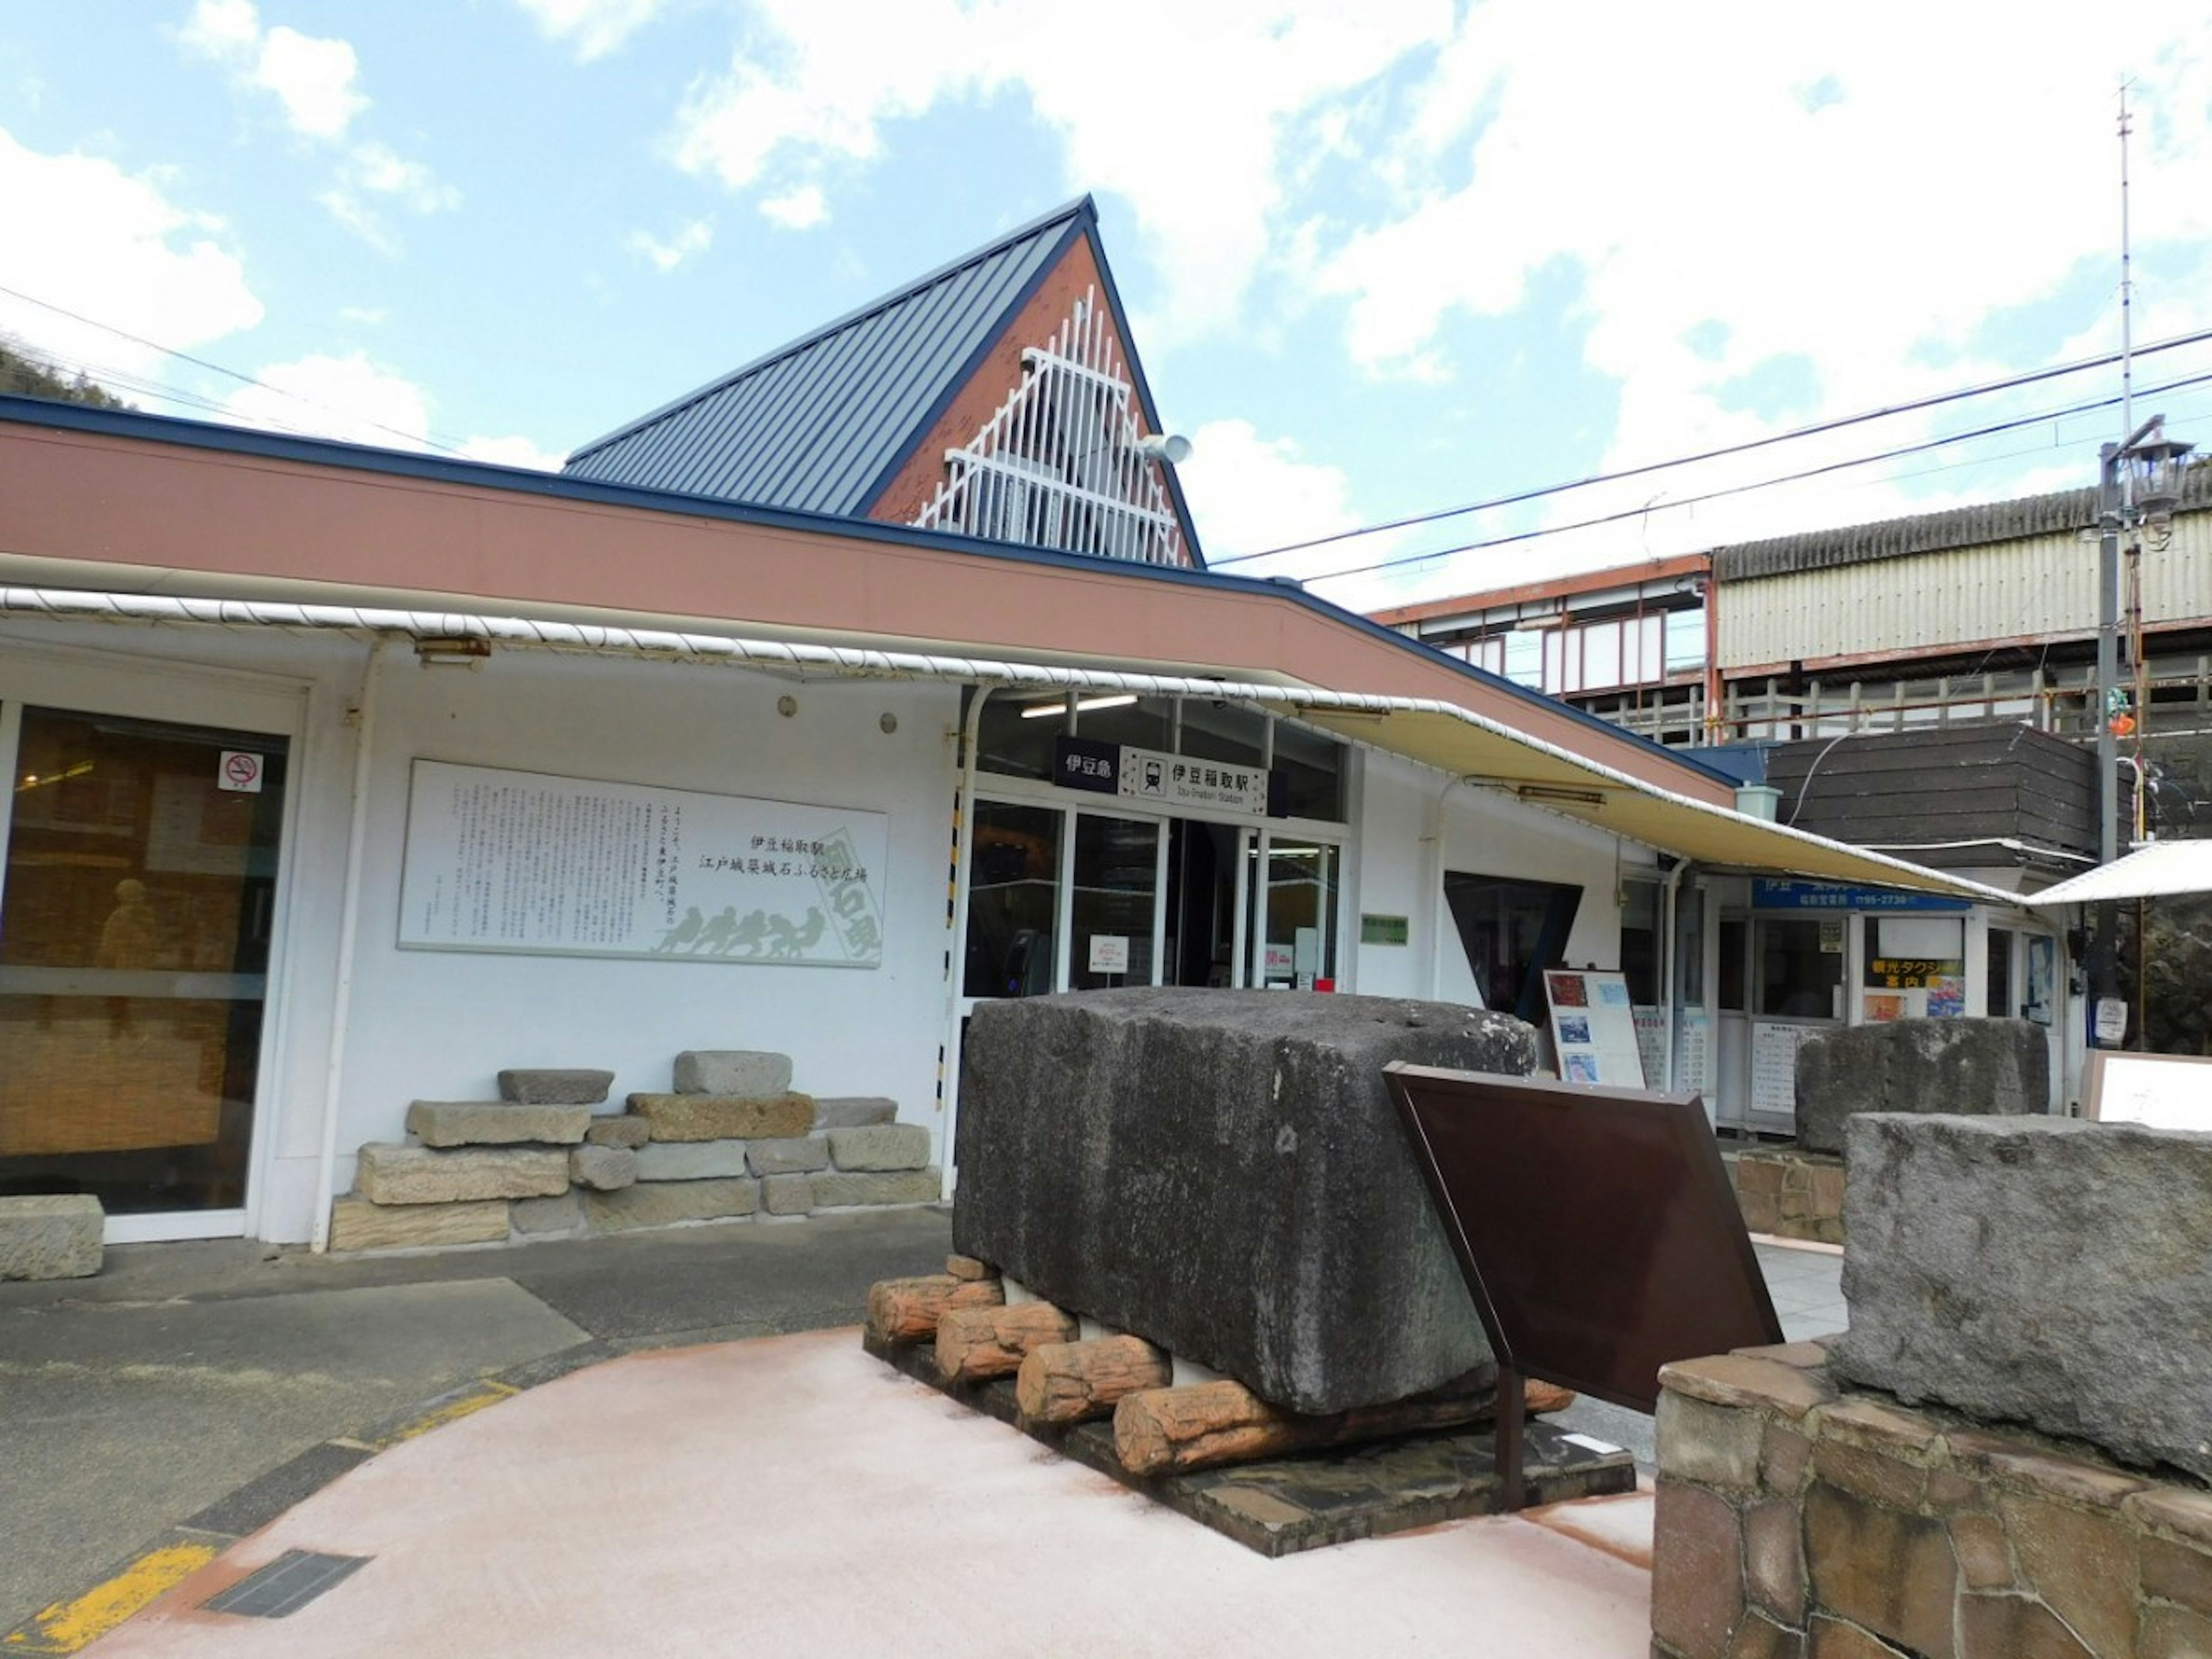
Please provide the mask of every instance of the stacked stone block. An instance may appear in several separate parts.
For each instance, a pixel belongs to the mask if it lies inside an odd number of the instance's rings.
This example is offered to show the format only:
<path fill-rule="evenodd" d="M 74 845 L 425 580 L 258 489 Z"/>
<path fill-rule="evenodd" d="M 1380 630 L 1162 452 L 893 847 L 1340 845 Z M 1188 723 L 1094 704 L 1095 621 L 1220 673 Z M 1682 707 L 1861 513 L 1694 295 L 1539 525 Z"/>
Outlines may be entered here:
<path fill-rule="evenodd" d="M 1888 1395 L 1850 1392 L 1831 1371 L 1824 1343 L 1805 1343 L 1687 1362 L 1662 1370 L 1653 1583 L 1653 1653 L 1666 1659 L 2175 1659 L 2212 1653 L 2212 1493 L 2186 1477 L 2129 1469 L 2023 1431 L 1996 1430 L 1952 1413 L 1907 1409 Z"/>
<path fill-rule="evenodd" d="M 408 1141 L 362 1146 L 355 1191 L 333 1206 L 331 1247 L 339 1250 L 453 1245 L 635 1230 L 755 1216 L 802 1217 L 819 1209 L 931 1202 L 940 1195 L 926 1127 L 896 1123 L 896 1103 L 884 1097 L 816 1098 L 792 1091 L 789 1056 L 750 1050 L 696 1050 L 677 1056 L 668 1093 L 631 1093 L 621 1115 L 594 1113 L 611 1090 L 611 1072 L 502 1070 L 500 1102 L 414 1102 L 407 1115 Z"/>
<path fill-rule="evenodd" d="M 1796 1148 L 1748 1148 L 1724 1156 L 1747 1230 L 1772 1237 L 1836 1244 L 1844 1243 L 1844 1160 L 1839 1157 L 1806 1152 Z"/>

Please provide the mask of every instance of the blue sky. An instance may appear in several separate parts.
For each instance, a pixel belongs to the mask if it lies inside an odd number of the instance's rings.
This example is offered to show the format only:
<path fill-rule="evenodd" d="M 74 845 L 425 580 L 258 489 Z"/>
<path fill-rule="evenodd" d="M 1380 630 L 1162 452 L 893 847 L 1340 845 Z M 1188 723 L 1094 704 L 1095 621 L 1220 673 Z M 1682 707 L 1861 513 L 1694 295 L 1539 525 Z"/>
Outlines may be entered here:
<path fill-rule="evenodd" d="M 2143 9 L 2122 29 L 2089 28 L 2079 7 L 1866 4 L 1820 15 L 1766 5 L 1373 0 L 1358 5 L 1129 0 L 1107 12 L 1034 0 L 460 0 L 363 6 L 319 0 L 12 0 L 0 13 L 0 329 L 157 411 L 243 421 L 536 465 L 1086 189 L 1097 194 L 1106 244 L 1166 422 L 1197 441 L 1183 478 L 1210 555 L 1231 555 L 1701 450 L 2118 349 L 2118 86 L 2131 76 L 2136 342 L 2212 329 L 2212 0 Z M 1805 483 L 1693 503 L 1688 498 L 2116 393 L 2107 370 L 1733 459 L 1229 568 L 1302 574 L 1340 603 L 1382 605 L 1762 536 L 2088 482 L 2118 413 L 2075 416 Z M 2176 435 L 2212 446 L 2211 384 L 2150 398 Z M 2212 374 L 2211 342 L 2141 361 L 2139 386 Z M 1620 513 L 1615 524 L 1443 557 L 1431 550 Z"/>

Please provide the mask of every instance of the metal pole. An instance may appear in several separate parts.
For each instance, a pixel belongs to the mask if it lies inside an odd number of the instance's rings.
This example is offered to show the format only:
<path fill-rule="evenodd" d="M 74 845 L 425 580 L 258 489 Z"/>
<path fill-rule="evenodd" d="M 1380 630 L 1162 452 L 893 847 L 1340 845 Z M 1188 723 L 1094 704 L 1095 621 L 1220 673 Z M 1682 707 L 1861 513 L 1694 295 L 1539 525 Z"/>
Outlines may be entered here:
<path fill-rule="evenodd" d="M 2098 573 L 2099 629 L 2093 716 L 2096 722 L 2100 863 L 2108 865 L 2118 856 L 2117 753 L 2109 705 L 2117 682 L 2118 540 L 2122 510 L 2118 476 L 2123 447 L 2109 443 L 2101 447 L 2099 489 L 2100 543 Z M 2095 1011 L 2098 1000 L 2114 994 L 2118 904 L 2106 900 L 2095 907 L 2089 975 L 2088 1042 L 2095 1045 Z"/>

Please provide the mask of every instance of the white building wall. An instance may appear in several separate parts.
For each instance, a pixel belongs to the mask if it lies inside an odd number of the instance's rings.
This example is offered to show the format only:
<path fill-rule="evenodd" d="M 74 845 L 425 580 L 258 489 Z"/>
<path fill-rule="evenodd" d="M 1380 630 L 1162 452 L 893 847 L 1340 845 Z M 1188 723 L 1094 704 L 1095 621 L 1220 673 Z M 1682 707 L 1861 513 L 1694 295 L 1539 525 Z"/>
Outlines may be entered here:
<path fill-rule="evenodd" d="M 1568 963 L 1618 966 L 1620 939 L 1616 872 L 1654 863 L 1650 851 L 1563 816 L 1545 811 L 1492 788 L 1455 782 L 1447 775 L 1392 756 L 1371 752 L 1367 757 L 1359 820 L 1359 909 L 1371 914 L 1407 915 L 1411 924 L 1407 947 L 1358 944 L 1357 990 L 1362 994 L 1418 997 L 1481 1006 L 1474 976 L 1443 896 L 1443 872 L 1453 871 L 1577 885 L 1584 890 L 1564 953 Z M 1347 920 L 1348 936 L 1358 939 L 1357 915 Z M 1441 858 L 1436 838 L 1441 813 Z"/>
<path fill-rule="evenodd" d="M 412 1099 L 494 1099 L 501 1067 L 588 1066 L 616 1072 L 613 1096 L 669 1088 L 673 1055 L 683 1048 L 757 1047 L 792 1054 L 794 1087 L 814 1095 L 884 1095 L 898 1102 L 900 1119 L 939 1129 L 936 1060 L 945 1024 L 946 896 L 958 689 L 884 682 L 805 683 L 729 668 L 501 652 L 477 670 L 420 666 L 405 641 L 388 646 L 378 692 L 350 1016 L 337 1097 L 336 1192 L 348 1190 L 359 1145 L 400 1139 Z M 888 815 L 889 868 L 884 872 L 884 960 L 876 969 L 401 950 L 396 939 L 410 768 L 416 757 L 700 792 L 843 806 Z M 13 622 L 0 627 L 15 696 L 64 708 L 102 704 L 149 717 L 208 724 L 204 699 L 242 686 L 296 720 L 288 767 L 289 831 L 281 851 L 277 926 L 246 1226 L 250 1236 L 292 1243 L 313 1236 L 328 1081 L 356 746 L 349 720 L 369 646 L 338 636 Z"/>
<path fill-rule="evenodd" d="M 955 775 L 948 732 L 957 719 L 957 690 L 878 682 L 798 683 L 740 671 L 608 659 L 584 659 L 501 653 L 479 671 L 422 670 L 404 655 L 387 676 L 379 708 L 352 1018 L 338 1120 L 338 1190 L 349 1185 L 353 1152 L 363 1141 L 397 1139 L 411 1099 L 494 1099 L 501 1067 L 596 1067 L 616 1073 L 613 1097 L 669 1089 L 673 1055 L 685 1048 L 760 1048 L 790 1054 L 795 1089 L 817 1096 L 880 1095 L 897 1101 L 901 1119 L 937 1128 L 937 1053 L 945 1029 L 945 884 Z M 650 961 L 402 949 L 396 943 L 410 769 L 416 758 L 714 793 L 839 806 L 888 815 L 889 866 L 878 890 L 884 909 L 884 961 L 873 970 L 710 960 Z M 797 701 L 793 716 L 777 712 L 783 696 Z"/>

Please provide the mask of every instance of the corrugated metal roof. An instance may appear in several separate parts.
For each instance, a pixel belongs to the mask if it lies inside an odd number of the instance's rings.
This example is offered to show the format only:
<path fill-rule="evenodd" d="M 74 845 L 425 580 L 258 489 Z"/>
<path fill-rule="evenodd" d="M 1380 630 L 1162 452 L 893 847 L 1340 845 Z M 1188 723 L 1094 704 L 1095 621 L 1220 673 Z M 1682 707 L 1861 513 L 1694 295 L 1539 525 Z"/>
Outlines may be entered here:
<path fill-rule="evenodd" d="M 1067 245 L 1095 224 L 1095 207 L 1087 195 L 575 451 L 562 470 L 576 478 L 846 516 L 862 514 L 891 469 L 918 439 Z"/>
<path fill-rule="evenodd" d="M 1820 532 L 1805 532 L 1713 550 L 1715 578 L 1725 584 L 2009 541 L 2055 532 L 2070 532 L 2097 525 L 2099 493 L 2094 486 Z M 2181 512 L 2212 509 L 2212 467 L 2199 464 L 2185 470 Z"/>

